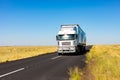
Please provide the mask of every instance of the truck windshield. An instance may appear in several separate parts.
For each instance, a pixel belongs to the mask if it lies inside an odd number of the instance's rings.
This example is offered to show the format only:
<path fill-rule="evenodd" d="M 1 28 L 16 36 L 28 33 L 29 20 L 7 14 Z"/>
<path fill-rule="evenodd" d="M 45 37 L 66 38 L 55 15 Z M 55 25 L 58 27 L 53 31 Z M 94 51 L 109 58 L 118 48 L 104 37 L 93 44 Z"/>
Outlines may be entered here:
<path fill-rule="evenodd" d="M 59 35 L 57 36 L 57 40 L 74 40 L 76 38 L 76 34 L 65 34 L 63 35 Z"/>

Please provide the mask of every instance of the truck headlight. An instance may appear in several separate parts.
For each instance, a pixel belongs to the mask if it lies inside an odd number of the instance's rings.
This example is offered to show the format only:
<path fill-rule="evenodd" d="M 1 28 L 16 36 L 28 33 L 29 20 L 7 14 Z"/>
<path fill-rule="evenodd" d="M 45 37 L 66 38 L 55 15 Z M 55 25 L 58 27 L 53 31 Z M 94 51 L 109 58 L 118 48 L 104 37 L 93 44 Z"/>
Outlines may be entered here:
<path fill-rule="evenodd" d="M 76 45 L 76 41 L 73 41 L 73 45 Z"/>
<path fill-rule="evenodd" d="M 72 50 L 76 48 L 74 46 L 69 48 L 72 49 Z"/>
<path fill-rule="evenodd" d="M 62 50 L 62 46 L 61 48 L 59 45 L 58 50 Z"/>

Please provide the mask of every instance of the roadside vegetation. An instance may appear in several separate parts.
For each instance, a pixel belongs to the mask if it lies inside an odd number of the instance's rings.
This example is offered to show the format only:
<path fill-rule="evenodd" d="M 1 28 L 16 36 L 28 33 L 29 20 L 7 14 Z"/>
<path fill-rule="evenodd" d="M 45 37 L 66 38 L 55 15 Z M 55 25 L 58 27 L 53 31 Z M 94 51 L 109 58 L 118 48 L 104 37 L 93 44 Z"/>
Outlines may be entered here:
<path fill-rule="evenodd" d="M 70 75 L 70 79 L 68 80 L 81 80 L 81 77 L 83 74 L 81 70 L 82 69 L 77 68 L 79 67 L 73 67 L 75 68 L 71 68 L 69 69 L 69 73 L 68 74 Z"/>
<path fill-rule="evenodd" d="M 31 57 L 40 55 L 44 54 L 48 54 L 54 52 L 58 51 L 57 50 L 57 47 L 55 46 L 4 46 L 6 47 L 2 46 L 0 48 L 0 63 L 10 61 L 21 59 Z"/>
<path fill-rule="evenodd" d="M 71 70 L 73 71 L 69 73 L 74 73 L 70 75 L 71 79 L 69 80 L 120 80 L 120 45 L 96 45 L 92 47 L 90 51 L 90 53 L 89 51 L 86 55 L 87 59 L 85 62 L 86 62 L 86 66 L 84 70 L 83 71 L 79 71 L 79 69 L 75 70 L 77 69 Z M 77 72 L 77 74 L 76 73 L 77 77 L 79 74 L 80 79 L 76 79 L 76 76 L 74 77 L 71 76 L 73 76 L 75 72 Z M 83 75 L 81 75 L 78 73 L 83 73 Z"/>

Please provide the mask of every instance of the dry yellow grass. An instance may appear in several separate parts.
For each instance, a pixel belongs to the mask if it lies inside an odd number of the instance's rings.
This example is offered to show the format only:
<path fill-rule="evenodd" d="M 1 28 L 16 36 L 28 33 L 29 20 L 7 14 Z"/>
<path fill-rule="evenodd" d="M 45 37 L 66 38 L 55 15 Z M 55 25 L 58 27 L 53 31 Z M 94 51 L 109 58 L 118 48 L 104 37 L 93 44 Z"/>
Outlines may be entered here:
<path fill-rule="evenodd" d="M 89 53 L 87 54 L 88 64 L 89 68 L 90 66 L 92 70 L 91 69 L 93 76 L 94 74 L 95 80 L 120 80 L 120 45 L 95 45 L 97 46 L 93 46 Z M 90 63 L 92 63 L 90 62 L 94 63 L 93 65 L 89 64 Z"/>
<path fill-rule="evenodd" d="M 0 49 L 0 63 L 8 61 L 10 61 L 26 58 L 36 56 L 43 54 L 45 54 L 55 52 L 57 51 L 57 47 L 55 46 L 7 46 L 5 47 L 1 46 Z"/>
<path fill-rule="evenodd" d="M 87 59 L 85 62 L 87 63 L 86 67 L 84 71 L 82 69 L 82 71 L 76 68 L 75 68 L 71 70 L 70 71 L 70 80 L 84 80 L 84 78 L 88 80 L 120 80 L 120 45 L 95 45 L 91 48 L 90 53 L 89 51 L 86 55 Z M 82 75 L 79 73 L 83 73 L 83 75 Z M 88 72 L 89 71 L 91 72 Z M 89 76 L 90 75 L 92 76 Z M 86 77 L 88 78 L 85 78 Z"/>
<path fill-rule="evenodd" d="M 69 71 L 69 73 L 68 73 L 70 77 L 69 80 L 81 80 L 81 76 L 83 75 L 82 71 L 77 67 L 73 67 L 75 68 L 70 68 Z"/>

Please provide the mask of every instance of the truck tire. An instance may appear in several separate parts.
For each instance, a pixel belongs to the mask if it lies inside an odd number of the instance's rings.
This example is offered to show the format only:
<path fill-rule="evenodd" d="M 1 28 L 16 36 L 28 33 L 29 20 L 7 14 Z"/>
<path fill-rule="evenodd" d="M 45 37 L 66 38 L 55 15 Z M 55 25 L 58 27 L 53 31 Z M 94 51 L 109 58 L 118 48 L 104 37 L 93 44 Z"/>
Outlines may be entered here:
<path fill-rule="evenodd" d="M 77 54 L 81 54 L 82 46 L 78 45 L 77 48 Z"/>
<path fill-rule="evenodd" d="M 86 46 L 83 46 L 82 49 L 82 53 L 84 54 L 86 50 Z"/>
<path fill-rule="evenodd" d="M 58 53 L 59 56 L 63 54 L 62 53 Z"/>

